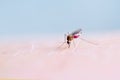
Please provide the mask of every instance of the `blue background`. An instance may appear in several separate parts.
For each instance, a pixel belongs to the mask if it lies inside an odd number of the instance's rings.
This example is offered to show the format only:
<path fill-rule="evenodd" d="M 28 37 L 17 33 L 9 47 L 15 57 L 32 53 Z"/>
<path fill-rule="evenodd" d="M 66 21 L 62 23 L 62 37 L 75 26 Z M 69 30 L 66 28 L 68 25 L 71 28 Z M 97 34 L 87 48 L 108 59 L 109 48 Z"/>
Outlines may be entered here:
<path fill-rule="evenodd" d="M 120 0 L 0 0 L 0 35 L 31 35 L 35 34 L 39 35 L 40 34 L 52 34 L 63 33 L 74 30 L 78 28 L 82 28 L 84 31 L 88 33 L 93 32 L 107 32 L 116 31 L 120 30 Z"/>

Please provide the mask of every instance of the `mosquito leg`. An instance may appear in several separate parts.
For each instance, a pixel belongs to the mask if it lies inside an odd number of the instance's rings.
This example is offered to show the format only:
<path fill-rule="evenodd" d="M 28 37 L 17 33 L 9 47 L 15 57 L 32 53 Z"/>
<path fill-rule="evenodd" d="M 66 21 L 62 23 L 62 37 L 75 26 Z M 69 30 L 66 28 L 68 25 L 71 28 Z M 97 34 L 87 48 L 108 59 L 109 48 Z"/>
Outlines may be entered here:
<path fill-rule="evenodd" d="M 69 46 L 68 48 L 70 48 L 70 43 Z"/>
<path fill-rule="evenodd" d="M 65 43 L 64 41 L 58 48 L 62 47 Z"/>
<path fill-rule="evenodd" d="M 66 43 L 67 36 L 68 35 L 64 34 L 64 43 Z"/>
<path fill-rule="evenodd" d="M 68 48 L 70 48 L 70 44 L 68 44 Z"/>
<path fill-rule="evenodd" d="M 76 46 L 74 41 L 73 39 L 74 48 Z"/>
<path fill-rule="evenodd" d="M 64 41 L 58 48 L 62 47 L 66 42 L 66 36 L 68 35 L 64 34 Z"/>

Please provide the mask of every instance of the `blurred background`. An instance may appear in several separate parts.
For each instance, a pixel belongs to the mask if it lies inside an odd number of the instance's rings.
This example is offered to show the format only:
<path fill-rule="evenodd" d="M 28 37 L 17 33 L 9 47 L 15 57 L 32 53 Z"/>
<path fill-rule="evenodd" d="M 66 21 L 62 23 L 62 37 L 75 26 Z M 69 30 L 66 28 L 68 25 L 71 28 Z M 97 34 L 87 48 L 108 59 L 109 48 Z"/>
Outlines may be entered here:
<path fill-rule="evenodd" d="M 88 34 L 93 33 L 98 34 L 96 33 L 113 32 L 120 31 L 120 0 L 0 0 L 0 36 L 11 36 L 30 35 L 34 35 L 53 34 L 61 34 L 80 28 L 82 28 L 85 33 Z"/>

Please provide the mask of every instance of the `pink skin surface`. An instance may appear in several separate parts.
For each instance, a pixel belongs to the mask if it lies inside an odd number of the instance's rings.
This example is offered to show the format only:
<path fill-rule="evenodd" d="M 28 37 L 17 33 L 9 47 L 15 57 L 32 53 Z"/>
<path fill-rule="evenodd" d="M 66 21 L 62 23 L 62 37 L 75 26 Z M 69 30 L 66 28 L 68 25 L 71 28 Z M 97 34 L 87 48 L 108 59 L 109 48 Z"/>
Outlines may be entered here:
<path fill-rule="evenodd" d="M 71 44 L 71 48 L 68 49 L 66 44 L 62 45 L 63 46 L 57 47 L 62 44 L 56 38 L 56 41 L 50 41 L 46 40 L 40 41 L 39 40 L 33 41 L 30 40 L 26 41 L 21 41 L 15 42 L 1 43 L 0 48 L 0 77 L 1 79 L 5 78 L 10 79 L 16 79 L 16 80 L 20 79 L 24 79 L 43 80 L 120 80 L 120 37 L 111 35 L 112 36 L 106 37 L 99 37 L 89 38 L 88 40 L 99 44 L 95 45 L 91 44 L 79 39 L 75 39 L 75 45 Z"/>

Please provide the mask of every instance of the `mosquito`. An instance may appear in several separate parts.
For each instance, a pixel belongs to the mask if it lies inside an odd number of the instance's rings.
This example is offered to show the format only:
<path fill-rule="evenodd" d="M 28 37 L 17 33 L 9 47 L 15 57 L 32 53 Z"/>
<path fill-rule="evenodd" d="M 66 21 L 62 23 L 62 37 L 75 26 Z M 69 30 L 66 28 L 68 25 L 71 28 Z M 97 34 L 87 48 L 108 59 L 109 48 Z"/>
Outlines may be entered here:
<path fill-rule="evenodd" d="M 69 32 L 67 36 L 65 33 L 65 39 L 68 45 L 68 48 L 70 48 L 72 40 L 74 44 L 74 39 L 80 38 L 79 37 L 81 32 L 82 35 L 82 29 L 77 29 L 79 30 L 76 30 L 69 34 Z"/>
<path fill-rule="evenodd" d="M 82 35 L 82 29 L 78 29 L 69 34 L 69 31 L 68 34 L 64 34 L 64 41 L 62 45 L 60 47 L 65 43 L 67 43 L 68 47 L 69 49 L 71 45 L 72 40 L 74 44 L 74 39 L 80 38 L 79 37 L 81 32 Z"/>
<path fill-rule="evenodd" d="M 72 32 L 73 33 L 64 34 L 64 41 L 62 45 L 61 46 L 65 43 L 67 43 L 69 49 L 71 46 L 71 42 L 73 42 L 75 46 L 74 40 L 75 39 L 81 39 L 81 40 L 94 45 L 99 45 L 95 43 L 85 39 L 81 38 L 80 37 L 81 33 L 82 35 L 82 29 L 78 29 Z"/>

